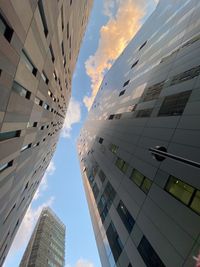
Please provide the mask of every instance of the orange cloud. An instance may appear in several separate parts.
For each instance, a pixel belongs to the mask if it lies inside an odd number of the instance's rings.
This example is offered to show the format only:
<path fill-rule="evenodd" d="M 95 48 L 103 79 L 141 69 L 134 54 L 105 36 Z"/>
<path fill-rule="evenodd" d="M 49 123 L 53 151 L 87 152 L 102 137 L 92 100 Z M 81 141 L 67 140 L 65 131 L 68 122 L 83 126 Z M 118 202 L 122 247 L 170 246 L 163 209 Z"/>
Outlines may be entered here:
<path fill-rule="evenodd" d="M 105 73 L 111 66 L 113 62 L 122 52 L 129 42 L 137 32 L 141 25 L 141 20 L 145 14 L 145 5 L 143 0 L 105 0 L 105 13 L 109 18 L 107 24 L 101 27 L 100 33 L 100 37 L 98 46 L 97 50 L 94 55 L 91 55 L 85 63 L 86 73 L 90 77 L 91 81 L 91 88 L 92 92 L 90 96 L 85 96 L 83 100 L 86 107 L 87 107 L 89 110 L 97 93 Z M 111 9 L 114 9 L 117 8 L 116 14 L 114 16 Z"/>

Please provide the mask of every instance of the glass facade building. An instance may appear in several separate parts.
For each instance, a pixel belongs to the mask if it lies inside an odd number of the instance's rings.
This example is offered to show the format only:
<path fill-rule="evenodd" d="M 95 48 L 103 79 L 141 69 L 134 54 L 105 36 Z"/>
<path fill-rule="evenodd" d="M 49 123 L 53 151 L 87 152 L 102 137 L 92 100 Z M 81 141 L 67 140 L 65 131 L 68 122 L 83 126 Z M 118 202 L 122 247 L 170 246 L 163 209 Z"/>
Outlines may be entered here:
<path fill-rule="evenodd" d="M 65 226 L 50 208 L 44 208 L 42 211 L 26 249 L 19 267 L 65 267 Z"/>
<path fill-rule="evenodd" d="M 200 245 L 200 169 L 168 158 L 163 161 L 157 161 L 148 150 L 157 146 L 164 146 L 168 152 L 200 163 L 200 49 L 200 0 L 160 0 L 155 10 L 147 20 L 108 72 L 106 73 L 82 130 L 77 144 L 83 181 L 90 211 L 96 240 L 103 267 L 142 267 L 146 266 L 151 267 L 165 266 L 188 267 L 195 266 L 194 256 L 199 254 Z"/>

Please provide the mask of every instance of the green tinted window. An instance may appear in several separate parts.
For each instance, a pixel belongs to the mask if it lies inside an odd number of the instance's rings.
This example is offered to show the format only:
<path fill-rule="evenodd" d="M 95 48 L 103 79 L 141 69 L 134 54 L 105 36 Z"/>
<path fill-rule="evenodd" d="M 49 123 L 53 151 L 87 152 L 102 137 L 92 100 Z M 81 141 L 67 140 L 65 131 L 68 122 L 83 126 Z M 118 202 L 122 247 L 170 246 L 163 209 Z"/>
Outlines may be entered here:
<path fill-rule="evenodd" d="M 166 189 L 167 191 L 178 199 L 185 204 L 188 205 L 194 191 L 194 188 L 191 186 L 183 182 L 175 177 L 171 176 L 169 179 L 168 184 L 167 182 Z"/>
<path fill-rule="evenodd" d="M 196 191 L 196 192 L 190 206 L 194 211 L 200 214 L 200 191 Z"/>
<path fill-rule="evenodd" d="M 142 184 L 141 189 L 147 194 L 149 191 L 151 187 L 152 181 L 150 179 L 146 178 L 145 178 Z"/>
<path fill-rule="evenodd" d="M 130 179 L 137 185 L 140 187 L 143 181 L 144 177 L 144 175 L 135 169 L 132 171 L 132 173 Z"/>
<path fill-rule="evenodd" d="M 123 160 L 121 158 L 117 158 L 116 163 L 115 163 L 118 168 L 121 169 L 123 166 Z"/>

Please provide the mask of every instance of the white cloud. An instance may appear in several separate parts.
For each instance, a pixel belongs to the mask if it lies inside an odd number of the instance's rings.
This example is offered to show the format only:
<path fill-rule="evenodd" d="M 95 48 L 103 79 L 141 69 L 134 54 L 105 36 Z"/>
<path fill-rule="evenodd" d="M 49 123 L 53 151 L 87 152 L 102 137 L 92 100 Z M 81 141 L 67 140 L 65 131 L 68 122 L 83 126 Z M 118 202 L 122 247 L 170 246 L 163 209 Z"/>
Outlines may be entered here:
<path fill-rule="evenodd" d="M 16 235 L 12 245 L 8 256 L 6 257 L 9 257 L 9 255 L 13 255 L 13 254 L 24 246 L 26 245 L 30 238 L 32 232 L 36 223 L 43 208 L 47 206 L 52 206 L 52 205 L 54 201 L 54 197 L 52 196 L 45 202 L 36 208 L 35 209 L 30 206 L 29 206 Z"/>
<path fill-rule="evenodd" d="M 69 104 L 66 116 L 63 127 L 61 135 L 62 137 L 69 138 L 71 133 L 73 123 L 74 124 L 80 122 L 81 118 L 81 106 L 79 102 L 77 101 L 72 97 Z"/>
<path fill-rule="evenodd" d="M 84 97 L 83 101 L 86 106 L 89 110 L 97 93 L 105 73 L 112 65 L 114 61 L 122 52 L 129 42 L 137 32 L 141 25 L 141 20 L 146 13 L 146 8 L 147 4 L 145 0 L 104 0 L 104 14 L 109 18 L 107 23 L 101 27 L 100 32 L 100 36 L 99 40 L 98 47 L 95 53 L 89 57 L 85 63 L 86 73 L 90 77 L 91 81 L 91 95 Z"/>
<path fill-rule="evenodd" d="M 53 161 L 51 161 L 43 177 L 39 186 L 34 195 L 33 200 L 35 200 L 39 198 L 41 196 L 42 192 L 46 190 L 48 186 L 48 176 L 53 175 L 53 173 L 54 173 L 56 169 L 55 165 Z"/>
<path fill-rule="evenodd" d="M 77 263 L 73 266 L 75 267 L 95 267 L 93 263 L 91 261 L 81 258 L 76 262 Z M 65 267 L 72 267 L 72 265 L 67 264 Z"/>

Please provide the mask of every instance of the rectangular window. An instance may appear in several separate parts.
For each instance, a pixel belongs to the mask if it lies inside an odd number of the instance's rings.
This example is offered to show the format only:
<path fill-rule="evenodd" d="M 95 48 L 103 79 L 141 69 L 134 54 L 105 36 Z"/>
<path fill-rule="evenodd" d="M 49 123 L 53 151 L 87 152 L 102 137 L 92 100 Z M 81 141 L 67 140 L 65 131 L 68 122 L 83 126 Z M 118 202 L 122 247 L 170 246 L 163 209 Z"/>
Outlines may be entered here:
<path fill-rule="evenodd" d="M 117 208 L 117 211 L 128 232 L 131 233 L 133 227 L 135 223 L 135 221 L 124 204 L 121 200 L 120 200 L 119 204 Z"/>
<path fill-rule="evenodd" d="M 69 21 L 67 24 L 67 39 L 69 39 Z"/>
<path fill-rule="evenodd" d="M 13 30 L 8 24 L 1 14 L 0 15 L 0 32 L 7 40 L 9 42 L 11 41 L 12 37 L 14 31 Z"/>
<path fill-rule="evenodd" d="M 153 248 L 150 243 L 145 236 L 143 236 L 138 246 L 138 251 L 140 254 L 143 260 L 147 267 L 165 267 L 165 266 L 154 249 Z"/>
<path fill-rule="evenodd" d="M 41 74 L 41 76 L 45 83 L 48 85 L 49 81 L 49 80 L 44 72 L 44 70 Z"/>
<path fill-rule="evenodd" d="M 31 92 L 30 92 L 18 83 L 15 81 L 14 80 L 12 88 L 13 90 L 14 91 L 21 96 L 25 98 L 30 99 L 31 95 Z"/>
<path fill-rule="evenodd" d="M 155 99 L 157 99 L 159 96 L 162 89 L 164 85 L 164 82 L 166 81 L 162 81 L 162 82 L 155 84 L 151 86 L 146 90 L 145 95 L 143 101 L 144 102 L 149 101 Z"/>
<path fill-rule="evenodd" d="M 51 43 L 49 47 L 49 48 L 51 56 L 52 61 L 54 64 L 55 58 L 53 50 Z"/>
<path fill-rule="evenodd" d="M 122 115 L 123 114 L 115 114 L 114 117 L 116 119 L 120 119 Z"/>
<path fill-rule="evenodd" d="M 198 66 L 197 66 L 188 70 L 177 75 L 173 77 L 171 82 L 170 85 L 174 85 L 179 83 L 184 82 L 188 80 L 192 79 L 200 74 L 200 65 Z"/>
<path fill-rule="evenodd" d="M 126 90 L 122 90 L 119 94 L 119 96 L 125 95 L 124 94 Z"/>
<path fill-rule="evenodd" d="M 102 183 L 105 181 L 106 177 L 106 176 L 102 170 L 100 170 L 98 176 L 99 174 L 99 177 Z"/>
<path fill-rule="evenodd" d="M 32 143 L 28 144 L 22 147 L 20 151 L 22 152 L 26 150 L 31 147 L 32 144 L 30 144 Z"/>
<path fill-rule="evenodd" d="M 34 99 L 35 104 L 42 106 L 43 105 L 43 101 L 36 97 L 35 96 L 35 101 Z"/>
<path fill-rule="evenodd" d="M 118 157 L 115 163 L 116 166 L 125 174 L 126 173 L 129 166 L 127 162 L 126 162 L 122 159 Z"/>
<path fill-rule="evenodd" d="M 100 137 L 98 142 L 101 144 L 103 143 L 104 139 Z"/>
<path fill-rule="evenodd" d="M 62 55 L 64 56 L 64 45 L 63 40 L 61 44 Z"/>
<path fill-rule="evenodd" d="M 180 93 L 165 97 L 165 98 L 161 107 L 159 111 L 158 116 L 178 116 L 182 115 L 191 93 L 191 89 L 190 91 L 188 91 Z"/>
<path fill-rule="evenodd" d="M 13 160 L 7 163 L 1 163 L 0 166 L 0 173 L 4 171 L 6 169 L 12 166 L 13 164 Z"/>
<path fill-rule="evenodd" d="M 106 232 L 106 237 L 107 235 L 108 240 L 113 256 L 115 260 L 116 263 L 118 259 L 121 254 L 122 250 L 123 250 L 123 246 L 120 239 L 115 227 L 113 223 L 111 222 Z"/>
<path fill-rule="evenodd" d="M 140 46 L 139 51 L 147 44 L 147 41 L 146 41 Z"/>
<path fill-rule="evenodd" d="M 127 86 L 129 84 L 130 80 L 126 81 L 123 85 L 123 87 Z"/>
<path fill-rule="evenodd" d="M 114 154 L 116 154 L 119 147 L 116 145 L 111 143 L 109 147 L 109 150 Z"/>
<path fill-rule="evenodd" d="M 16 130 L 18 131 L 3 132 L 0 133 L 0 142 L 6 140 L 17 137 L 19 137 L 21 132 L 20 130 Z"/>
<path fill-rule="evenodd" d="M 136 61 L 136 62 L 132 64 L 131 69 L 133 68 L 138 64 L 139 60 Z"/>
<path fill-rule="evenodd" d="M 140 117 L 141 118 L 146 117 L 150 117 L 153 110 L 154 109 L 142 109 L 144 110 L 139 110 L 137 113 L 136 117 L 139 118 Z"/>
<path fill-rule="evenodd" d="M 109 116 L 108 119 L 108 120 L 112 120 L 114 118 L 114 114 L 113 114 Z"/>
<path fill-rule="evenodd" d="M 61 22 L 62 32 L 64 28 L 64 17 L 63 10 L 63 6 L 62 4 L 61 11 Z"/>
<path fill-rule="evenodd" d="M 145 194 L 149 194 L 148 193 L 151 187 L 152 183 L 152 182 L 149 178 L 145 177 L 142 173 L 135 169 L 134 168 L 131 174 L 130 179 L 142 190 Z"/>
<path fill-rule="evenodd" d="M 96 183 L 95 182 L 92 188 L 93 194 L 94 194 L 94 198 L 97 199 L 99 193 L 99 189 Z"/>
<path fill-rule="evenodd" d="M 44 109 L 49 110 L 49 106 L 46 102 L 44 105 Z"/>
<path fill-rule="evenodd" d="M 25 64 L 27 68 L 31 71 L 34 76 L 38 75 L 37 74 L 37 70 L 32 62 L 29 57 L 23 49 L 22 52 L 21 57 Z"/>
<path fill-rule="evenodd" d="M 192 199 L 191 202 L 190 206 L 192 210 L 193 210 L 200 215 L 200 191 L 198 190 L 196 190 L 195 194 L 194 194 Z"/>
<path fill-rule="evenodd" d="M 44 9 L 43 5 L 43 1 L 41 0 L 39 0 L 38 3 L 39 12 L 40 14 L 43 26 L 45 37 L 47 37 L 48 33 L 47 21 L 46 20 Z"/>

